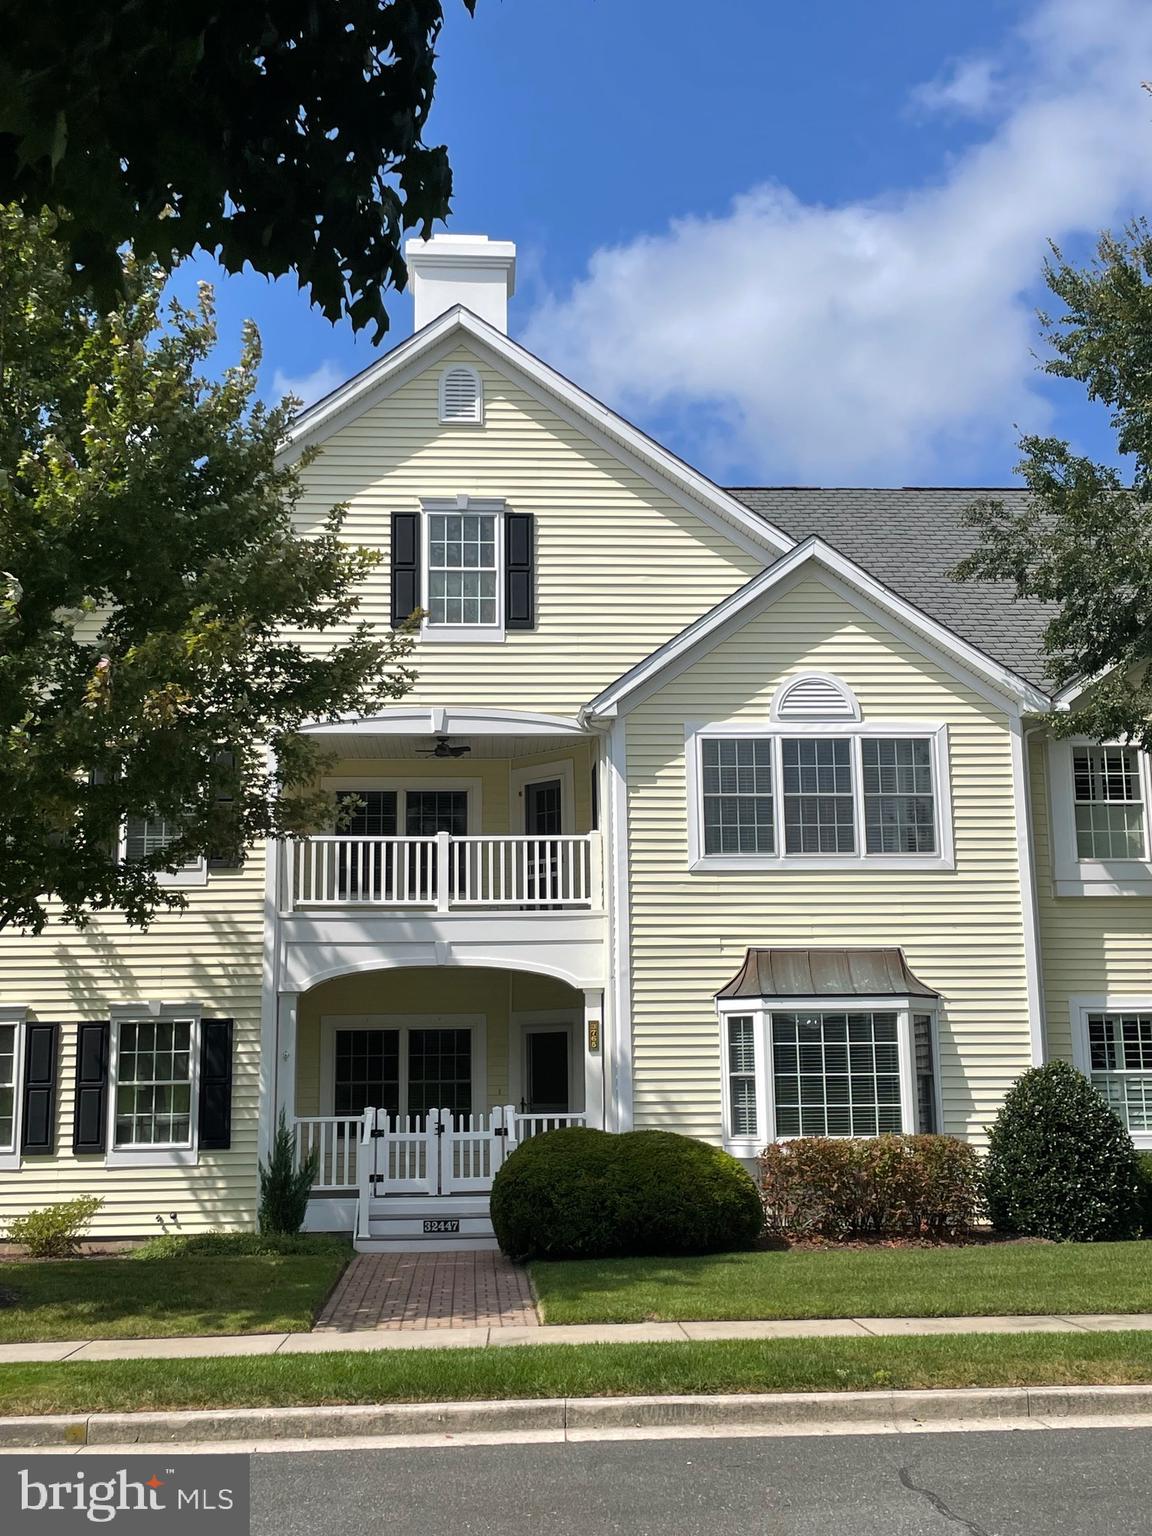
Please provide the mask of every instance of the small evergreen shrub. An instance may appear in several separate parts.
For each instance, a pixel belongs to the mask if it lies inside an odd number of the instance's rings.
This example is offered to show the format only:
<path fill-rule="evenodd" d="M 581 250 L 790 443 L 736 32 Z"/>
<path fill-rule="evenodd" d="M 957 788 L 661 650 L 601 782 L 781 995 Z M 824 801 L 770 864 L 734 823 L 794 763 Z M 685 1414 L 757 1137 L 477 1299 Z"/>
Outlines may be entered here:
<path fill-rule="evenodd" d="M 1053 1061 L 1023 1073 L 1010 1090 L 990 1132 L 985 1171 L 985 1192 L 992 1223 L 1000 1231 L 1061 1241 L 1089 1241 L 1130 1238 L 1141 1231 L 1141 1191 L 1138 1165 L 1129 1133 L 1082 1073 L 1064 1061 Z"/>
<path fill-rule="evenodd" d="M 975 1149 L 962 1141 L 943 1135 L 887 1135 L 859 1139 L 807 1137 L 767 1146 L 760 1157 L 760 1187 L 768 1233 L 793 1241 L 813 1236 L 842 1241 L 871 1237 L 927 1237 L 943 1241 L 961 1236 L 972 1226 L 980 1208 L 980 1161 Z"/>
<path fill-rule="evenodd" d="M 9 1239 L 25 1248 L 29 1256 L 35 1258 L 59 1258 L 74 1255 L 78 1250 L 78 1241 L 102 1206 L 103 1199 L 93 1196 L 82 1196 L 70 1201 L 28 1211 L 25 1215 L 11 1219 L 8 1228 Z"/>
<path fill-rule="evenodd" d="M 305 1256 L 326 1256 L 330 1254 L 351 1254 L 351 1244 L 343 1238 L 325 1235 L 210 1231 L 191 1235 L 165 1234 L 148 1240 L 133 1251 L 132 1258 L 146 1261 L 158 1261 L 191 1258 L 215 1258 Z"/>
<path fill-rule="evenodd" d="M 259 1228 L 261 1234 L 298 1234 L 304 1222 L 310 1192 L 318 1172 L 318 1154 L 315 1148 L 301 1166 L 296 1165 L 296 1134 L 287 1124 L 285 1113 L 281 1111 L 268 1165 L 259 1164 L 260 1203 L 259 1208 Z"/>
<path fill-rule="evenodd" d="M 690 1138 L 658 1130 L 615 1134 L 587 1128 L 566 1128 L 532 1137 L 513 1152 L 494 1178 L 491 1200 L 491 1220 L 502 1251 L 514 1259 L 662 1255 L 745 1249 L 755 1242 L 762 1228 L 762 1215 L 754 1181 L 735 1159 L 716 1147 Z"/>

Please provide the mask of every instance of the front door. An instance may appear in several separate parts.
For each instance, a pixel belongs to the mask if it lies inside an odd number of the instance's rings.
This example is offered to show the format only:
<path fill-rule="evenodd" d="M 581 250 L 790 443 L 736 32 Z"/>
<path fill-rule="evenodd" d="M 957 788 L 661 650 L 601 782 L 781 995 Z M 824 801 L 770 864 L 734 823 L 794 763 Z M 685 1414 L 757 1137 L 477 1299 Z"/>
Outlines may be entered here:
<path fill-rule="evenodd" d="M 525 833 L 531 838 L 552 838 L 561 835 L 563 828 L 561 779 L 557 778 L 527 783 L 524 788 Z M 547 902 L 557 897 L 559 884 L 559 850 L 556 844 L 536 843 L 530 846 L 528 869 L 528 897 L 531 902 Z"/>
<path fill-rule="evenodd" d="M 529 1029 L 525 1032 L 525 1079 L 526 1093 L 522 1105 L 522 1111 L 531 1114 L 565 1114 L 570 1108 L 570 1036 L 567 1028 Z"/>

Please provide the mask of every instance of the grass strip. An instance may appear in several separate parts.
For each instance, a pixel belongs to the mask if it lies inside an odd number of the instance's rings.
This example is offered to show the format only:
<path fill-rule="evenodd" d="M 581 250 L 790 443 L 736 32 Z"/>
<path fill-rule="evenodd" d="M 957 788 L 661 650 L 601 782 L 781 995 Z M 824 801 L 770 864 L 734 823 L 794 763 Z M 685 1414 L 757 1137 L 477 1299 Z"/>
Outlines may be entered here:
<path fill-rule="evenodd" d="M 968 1316 L 1152 1311 L 1152 1247 L 1146 1241 L 1084 1244 L 995 1244 L 954 1248 L 827 1250 L 736 1253 L 699 1257 L 538 1262 L 530 1268 L 544 1319 L 548 1324 L 885 1316 Z"/>
<path fill-rule="evenodd" d="M 344 1268 L 351 1250 L 317 1254 L 177 1257 L 143 1262 L 137 1259 L 82 1259 L 53 1262 L 17 1262 L 0 1264 L 0 1342 L 308 1331 L 316 1313 Z"/>
<path fill-rule="evenodd" d="M 89 1362 L 0 1366 L 0 1415 L 153 1410 L 644 1394 L 700 1394 L 1070 1384 L 1144 1383 L 1152 1381 L 1152 1334 L 1133 1331 L 1094 1335 L 971 1335 L 940 1337 L 525 1346 L 480 1350 L 432 1350 L 184 1360 Z"/>

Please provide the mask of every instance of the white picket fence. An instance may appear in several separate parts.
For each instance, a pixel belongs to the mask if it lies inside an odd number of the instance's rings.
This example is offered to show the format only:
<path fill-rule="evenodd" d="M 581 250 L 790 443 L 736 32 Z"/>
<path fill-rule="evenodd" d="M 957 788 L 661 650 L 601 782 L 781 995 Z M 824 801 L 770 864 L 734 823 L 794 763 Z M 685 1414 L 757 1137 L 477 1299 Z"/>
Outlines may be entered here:
<path fill-rule="evenodd" d="M 294 1122 L 297 1165 L 302 1167 L 314 1150 L 317 1155 L 317 1177 L 312 1187 L 317 1192 L 357 1187 L 362 1120 L 360 1116 L 350 1117 L 296 1117 Z"/>
<path fill-rule="evenodd" d="M 325 908 L 427 908 L 439 911 L 492 908 L 601 910 L 602 904 L 601 846 L 598 832 L 584 835 L 545 837 L 455 837 L 443 832 L 431 837 L 318 836 L 284 844 L 285 880 L 284 903 L 286 910 Z"/>

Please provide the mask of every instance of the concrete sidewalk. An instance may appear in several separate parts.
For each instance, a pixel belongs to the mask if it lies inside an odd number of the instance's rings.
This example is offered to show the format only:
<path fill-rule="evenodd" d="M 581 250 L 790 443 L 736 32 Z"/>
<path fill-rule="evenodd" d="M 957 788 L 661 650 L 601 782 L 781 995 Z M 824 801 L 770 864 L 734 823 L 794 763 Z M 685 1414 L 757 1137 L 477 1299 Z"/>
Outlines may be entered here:
<path fill-rule="evenodd" d="M 0 1345 L 0 1364 L 252 1356 L 447 1348 L 490 1348 L 525 1345 L 674 1342 L 733 1339 L 766 1340 L 812 1337 L 867 1337 L 993 1333 L 1090 1333 L 1126 1330 L 1152 1331 L 1152 1313 L 1087 1315 L 882 1318 L 529 1326 L 485 1326 L 413 1331 L 390 1330 L 199 1337 L 12 1343 Z"/>

